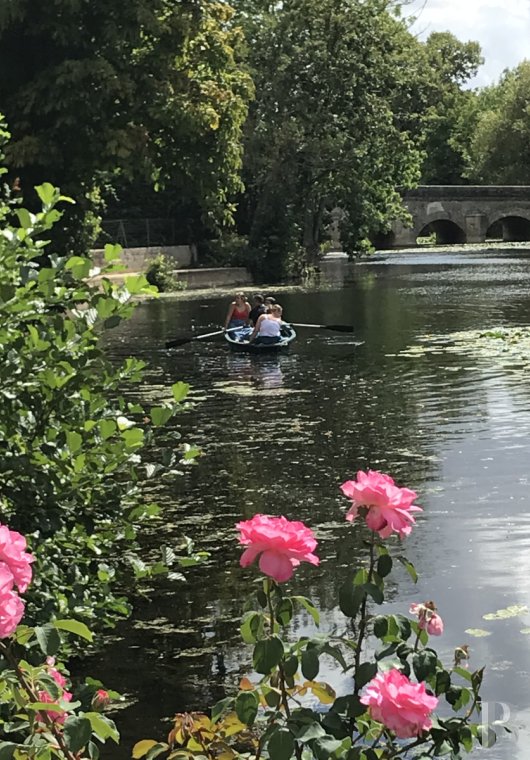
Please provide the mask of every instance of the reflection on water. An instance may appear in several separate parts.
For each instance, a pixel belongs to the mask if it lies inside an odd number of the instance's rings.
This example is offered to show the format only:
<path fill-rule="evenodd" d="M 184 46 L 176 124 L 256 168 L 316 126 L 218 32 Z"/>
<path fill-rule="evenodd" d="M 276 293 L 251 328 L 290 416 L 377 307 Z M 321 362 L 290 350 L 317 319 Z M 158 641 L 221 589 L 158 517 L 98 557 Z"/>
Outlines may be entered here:
<path fill-rule="evenodd" d="M 282 292 L 282 302 L 292 320 L 315 323 L 354 323 L 355 336 L 302 330 L 289 355 L 273 357 L 230 355 L 220 339 L 168 352 L 161 349 L 165 340 L 193 328 L 206 331 L 223 321 L 227 299 L 162 301 L 141 306 L 130 324 L 114 337 L 108 350 L 121 355 L 130 351 L 150 361 L 144 395 L 154 400 L 162 394 L 164 385 L 184 378 L 202 401 L 176 421 L 186 440 L 201 445 L 205 456 L 178 483 L 159 483 L 152 494 L 164 507 L 164 519 L 145 538 L 146 554 L 186 533 L 212 554 L 207 565 L 190 570 L 185 586 L 160 580 L 148 600 L 139 600 L 132 620 L 123 625 L 104 653 L 88 664 L 86 669 L 140 701 L 117 716 L 126 747 L 111 757 L 129 757 L 127 748 L 139 737 L 164 735 L 163 717 L 180 710 L 208 706 L 249 666 L 249 651 L 239 643 L 237 624 L 243 592 L 251 586 L 252 572 L 239 569 L 233 524 L 261 510 L 304 520 L 316 530 L 322 562 L 319 568 L 302 568 L 296 582 L 321 605 L 326 628 L 342 630 L 345 620 L 335 606 L 336 590 L 348 566 L 365 552 L 360 527 L 346 525 L 338 485 L 360 468 L 380 468 L 419 492 L 425 510 L 407 544 L 407 553 L 422 575 L 417 589 L 405 575 L 396 574 L 388 609 L 406 611 L 410 602 L 434 598 L 447 624 L 440 651 L 449 659 L 454 646 L 470 643 L 473 667 L 488 662 L 485 698 L 509 704 L 523 737 L 530 737 L 530 695 L 527 688 L 530 645 L 530 615 L 487 622 L 482 615 L 510 605 L 530 603 L 530 511 L 528 481 L 530 446 L 530 385 L 524 373 L 508 373 L 487 350 L 425 351 L 416 347 L 450 343 L 453 333 L 529 324 L 528 261 L 524 255 L 497 256 L 488 251 L 474 257 L 461 253 L 392 256 L 342 272 L 343 289 L 330 285 L 317 292 Z M 523 745 L 505 740 L 485 756 L 497 760 L 525 757 Z M 312 621 L 302 614 L 297 621 L 299 632 L 313 632 Z M 339 690 L 348 688 L 348 677 L 329 674 Z M 475 639 L 464 631 L 480 627 L 491 635 Z"/>

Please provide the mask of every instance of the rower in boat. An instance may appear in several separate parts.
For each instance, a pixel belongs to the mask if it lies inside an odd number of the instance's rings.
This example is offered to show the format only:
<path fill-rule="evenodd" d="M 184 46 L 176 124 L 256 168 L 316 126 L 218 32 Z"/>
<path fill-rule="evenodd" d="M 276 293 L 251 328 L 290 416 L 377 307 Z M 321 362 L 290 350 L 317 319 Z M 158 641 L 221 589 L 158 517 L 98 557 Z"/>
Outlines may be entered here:
<path fill-rule="evenodd" d="M 260 316 L 248 341 L 256 345 L 273 345 L 281 341 L 281 330 L 283 325 L 282 314 L 282 307 L 276 303 L 271 306 L 271 311 Z"/>
<path fill-rule="evenodd" d="M 226 330 L 230 328 L 239 327 L 245 327 L 248 325 L 251 308 L 246 296 L 243 292 L 240 292 L 235 295 L 234 301 L 230 304 L 225 321 L 224 329 Z"/>

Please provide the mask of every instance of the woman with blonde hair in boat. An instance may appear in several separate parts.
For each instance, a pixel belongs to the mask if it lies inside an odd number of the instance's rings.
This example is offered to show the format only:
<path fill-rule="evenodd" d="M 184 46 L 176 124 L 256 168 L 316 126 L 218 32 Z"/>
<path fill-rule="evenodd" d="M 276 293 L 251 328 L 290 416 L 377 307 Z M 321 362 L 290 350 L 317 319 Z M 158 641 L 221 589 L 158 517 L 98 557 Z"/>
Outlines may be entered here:
<path fill-rule="evenodd" d="M 230 304 L 225 321 L 224 329 L 239 327 L 246 327 L 248 324 L 250 312 L 251 308 L 246 296 L 243 292 L 236 293 L 234 301 Z"/>
<path fill-rule="evenodd" d="M 276 303 L 271 306 L 271 312 L 260 315 L 248 342 L 252 342 L 256 345 L 273 345 L 281 340 L 281 328 L 283 324 L 282 315 L 282 307 Z"/>

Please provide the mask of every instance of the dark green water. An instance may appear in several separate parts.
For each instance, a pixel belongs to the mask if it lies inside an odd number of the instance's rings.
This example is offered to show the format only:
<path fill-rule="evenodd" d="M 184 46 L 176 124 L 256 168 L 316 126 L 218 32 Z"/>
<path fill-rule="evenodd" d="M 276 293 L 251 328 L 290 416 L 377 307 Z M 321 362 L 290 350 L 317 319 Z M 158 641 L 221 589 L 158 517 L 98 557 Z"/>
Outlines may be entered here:
<path fill-rule="evenodd" d="M 327 286 L 313 292 L 279 292 L 288 320 L 317 323 L 354 323 L 355 335 L 302 330 L 289 355 L 273 358 L 231 355 L 219 339 L 169 352 L 162 350 L 164 340 L 194 328 L 205 331 L 223 321 L 227 298 L 167 300 L 141 305 L 130 324 L 114 337 L 109 350 L 118 356 L 132 353 L 150 361 L 144 396 L 154 400 L 164 395 L 163 387 L 181 379 L 191 383 L 200 403 L 176 421 L 185 441 L 201 445 L 205 456 L 179 480 L 160 484 L 153 495 L 164 506 L 164 519 L 145 535 L 146 557 L 159 543 L 176 544 L 183 533 L 212 554 L 208 563 L 189 571 L 186 585 L 161 580 L 148 599 L 137 599 L 134 617 L 119 629 L 101 656 L 92 659 L 86 669 L 126 694 L 133 704 L 114 715 L 123 736 L 123 748 L 107 757 L 126 758 L 135 739 L 164 737 L 168 726 L 162 720 L 178 711 L 208 707 L 247 670 L 250 651 L 239 642 L 238 627 L 242 598 L 254 575 L 239 569 L 234 523 L 259 511 L 304 520 L 318 532 L 321 566 L 300 570 L 292 586 L 313 597 L 324 613 L 323 628 L 344 628 L 344 618 L 335 606 L 336 592 L 347 567 L 364 556 L 361 531 L 343 521 L 347 504 L 337 487 L 360 468 L 380 469 L 419 493 L 418 502 L 425 510 L 405 548 L 421 576 L 416 588 L 405 575 L 397 574 L 389 609 L 406 612 L 410 602 L 434 598 L 447 627 L 438 645 L 449 663 L 454 646 L 469 643 L 472 653 L 471 667 L 488 666 L 484 697 L 491 702 L 489 718 L 502 715 L 501 701 L 509 705 L 519 739 L 506 739 L 484 756 L 495 760 L 524 759 L 530 725 L 530 636 L 520 632 L 530 626 L 530 614 L 487 622 L 482 615 L 508 606 L 530 604 L 530 381 L 524 357 L 513 362 L 485 349 L 472 331 L 530 324 L 530 259 L 521 254 L 431 254 L 399 255 L 348 270 L 330 269 Z M 330 668 L 326 675 L 338 690 L 349 688 L 347 680 Z M 464 349 L 453 350 L 452 334 L 467 331 Z M 313 630 L 306 617 L 299 617 L 299 632 Z M 485 629 L 490 635 L 477 639 L 464 630 Z"/>

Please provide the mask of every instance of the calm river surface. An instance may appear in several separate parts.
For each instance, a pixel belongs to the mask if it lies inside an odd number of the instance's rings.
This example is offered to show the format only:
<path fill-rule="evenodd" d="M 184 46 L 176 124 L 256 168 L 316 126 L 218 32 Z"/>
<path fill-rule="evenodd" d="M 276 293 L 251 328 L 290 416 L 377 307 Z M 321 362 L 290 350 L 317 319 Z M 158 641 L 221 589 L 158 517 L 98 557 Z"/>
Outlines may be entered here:
<path fill-rule="evenodd" d="M 304 520 L 317 531 L 322 565 L 298 571 L 292 587 L 314 598 L 323 612 L 324 628 L 344 628 L 344 618 L 335 606 L 336 592 L 349 565 L 364 557 L 361 530 L 344 522 L 347 503 L 337 487 L 361 468 L 380 469 L 418 492 L 424 512 L 404 549 L 421 574 L 418 586 L 398 572 L 387 610 L 407 612 L 409 602 L 435 599 L 447 630 L 436 643 L 449 663 L 455 646 L 469 643 L 472 668 L 488 664 L 484 695 L 490 701 L 490 718 L 503 716 L 502 702 L 508 706 L 519 739 L 504 737 L 497 747 L 483 754 L 493 760 L 527 760 L 530 734 L 530 613 L 499 620 L 483 620 L 483 615 L 513 605 L 530 604 L 530 377 L 525 356 L 507 358 L 495 339 L 480 339 L 479 332 L 530 324 L 530 258 L 522 252 L 442 253 L 392 254 L 347 270 L 331 267 L 326 285 L 312 292 L 290 291 L 277 293 L 287 319 L 298 322 L 355 324 L 354 335 L 302 329 L 289 355 L 273 358 L 231 355 L 219 339 L 166 352 L 163 341 L 194 328 L 203 332 L 223 321 L 228 298 L 162 300 L 140 305 L 132 321 L 112 339 L 109 349 L 116 356 L 135 354 L 150 362 L 143 397 L 154 401 L 168 396 L 163 387 L 181 379 L 191 383 L 198 405 L 176 419 L 184 441 L 200 445 L 205 455 L 179 479 L 160 483 L 153 495 L 163 506 L 164 518 L 145 534 L 146 557 L 161 544 L 176 545 L 183 533 L 212 554 L 206 564 L 188 571 L 186 584 L 161 580 L 146 599 L 138 598 L 132 619 L 120 627 L 102 654 L 89 661 L 87 670 L 123 692 L 133 703 L 114 714 L 125 743 L 120 751 L 111 750 L 107 757 L 126 758 L 135 739 L 165 737 L 168 724 L 162 720 L 180 710 L 207 708 L 248 671 L 250 651 L 239 642 L 238 627 L 243 592 L 250 588 L 254 573 L 240 570 L 233 524 L 260 511 Z M 330 668 L 326 675 L 338 690 L 348 688 L 348 681 Z M 299 617 L 299 631 L 314 631 L 306 617 Z M 469 635 L 465 629 L 481 629 L 489 635 Z"/>

